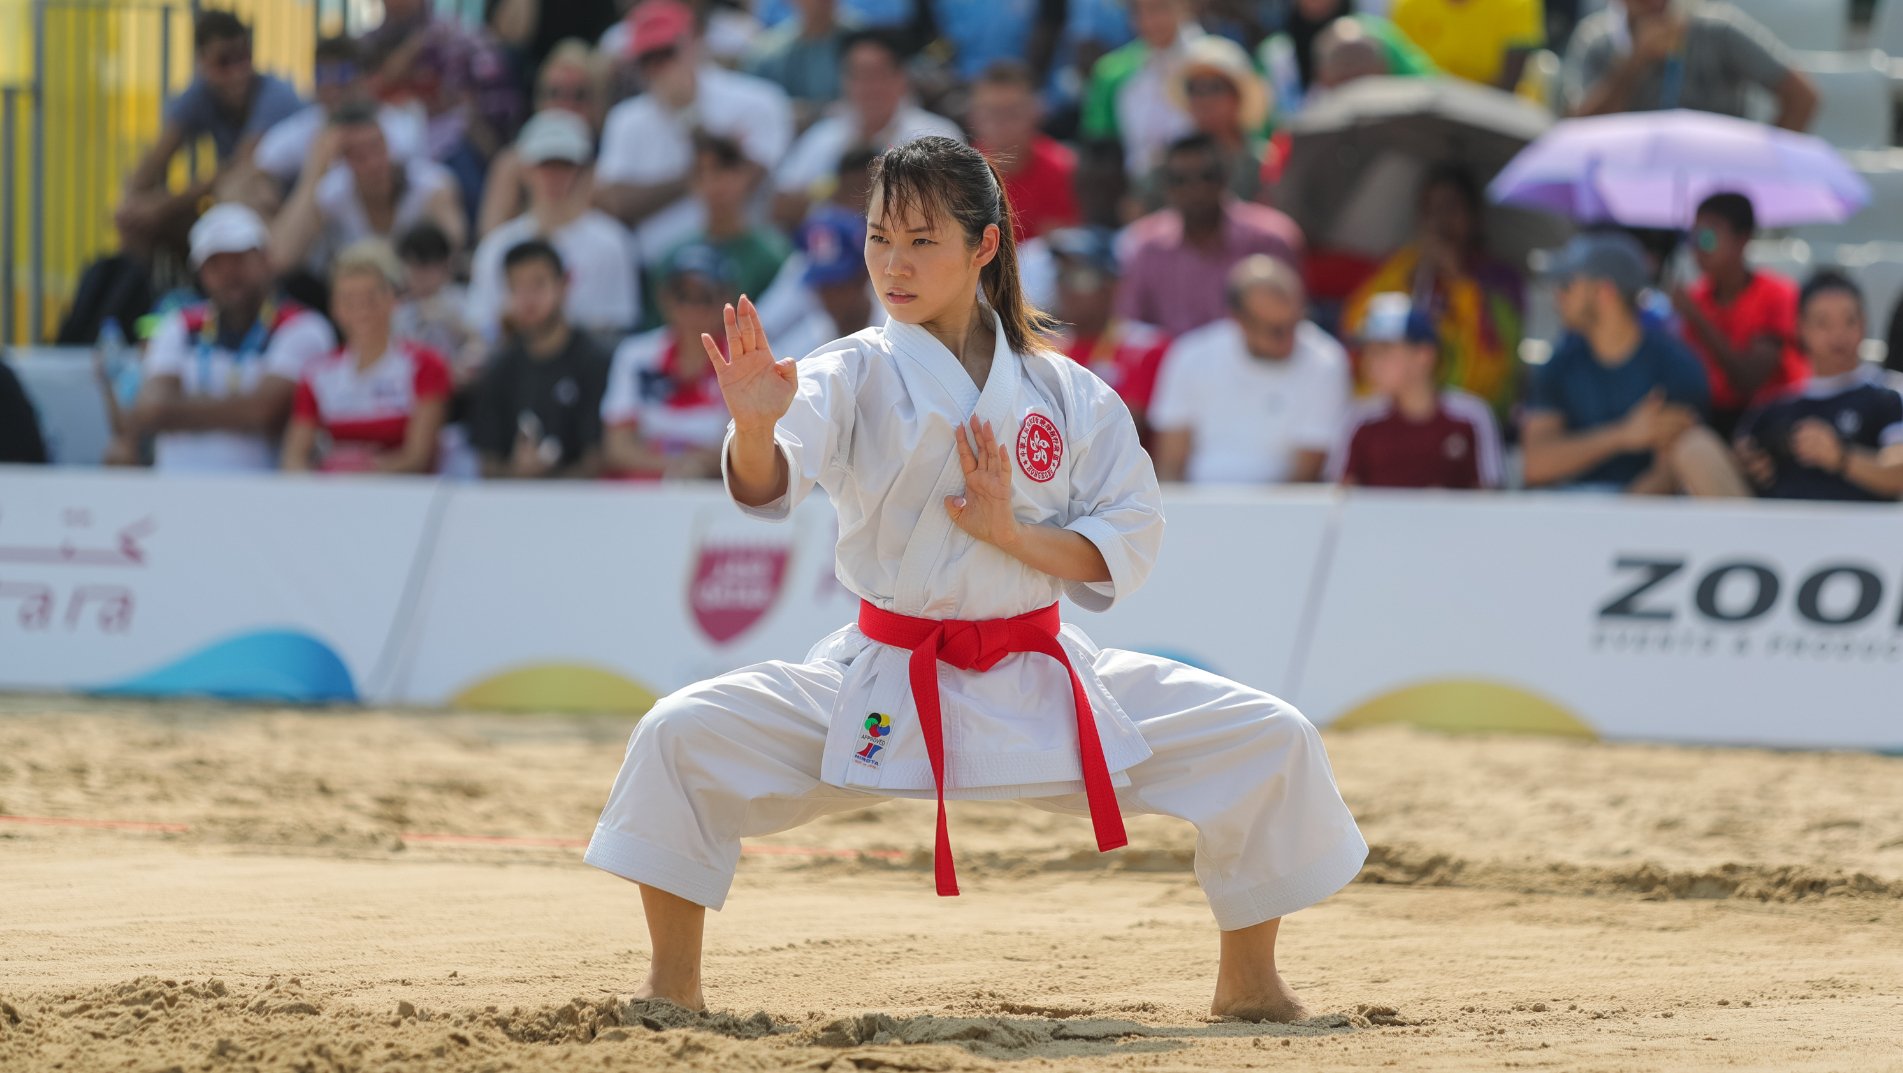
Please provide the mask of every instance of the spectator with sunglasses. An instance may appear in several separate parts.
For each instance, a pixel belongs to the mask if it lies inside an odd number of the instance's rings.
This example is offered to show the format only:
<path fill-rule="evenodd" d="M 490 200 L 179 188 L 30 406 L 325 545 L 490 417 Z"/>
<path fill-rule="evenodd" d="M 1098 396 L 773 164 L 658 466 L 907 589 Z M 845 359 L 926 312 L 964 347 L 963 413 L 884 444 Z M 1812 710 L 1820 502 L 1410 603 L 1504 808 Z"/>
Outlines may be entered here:
<path fill-rule="evenodd" d="M 283 193 L 288 194 L 326 127 L 345 102 L 375 93 L 355 43 L 347 37 L 332 37 L 317 42 L 313 67 L 314 103 L 272 126 L 261 138 L 251 158 L 253 166 L 275 182 Z M 426 133 L 420 111 L 386 104 L 377 111 L 378 124 L 383 128 L 392 158 L 404 162 L 421 153 Z"/>
<path fill-rule="evenodd" d="M 730 137 L 740 144 L 751 167 L 763 174 L 779 163 L 792 139 L 792 112 L 785 93 L 771 82 L 722 68 L 704 59 L 692 9 L 678 0 L 644 0 L 629 13 L 629 49 L 648 90 L 618 104 L 607 114 L 596 171 L 598 206 L 636 230 L 643 248 L 664 250 L 692 236 L 696 226 L 690 189 L 695 165 L 694 130 Z"/>
<path fill-rule="evenodd" d="M 1262 169 L 1267 143 L 1264 137 L 1271 104 L 1266 84 L 1253 68 L 1247 52 L 1230 40 L 1207 34 L 1188 43 L 1183 60 L 1166 88 L 1169 98 L 1190 117 L 1196 132 L 1208 136 L 1216 145 L 1225 163 L 1227 192 L 1242 200 L 1257 200 L 1262 190 Z M 1149 200 L 1152 208 L 1163 204 L 1164 169 L 1160 167 L 1149 176 Z"/>
<path fill-rule="evenodd" d="M 1154 430 L 1156 472 L 1160 480 L 1208 484 L 1271 484 L 1312 482 L 1322 479 L 1329 452 L 1337 444 L 1347 418 L 1351 386 L 1348 357 L 1341 345 L 1307 318 L 1304 288 L 1299 273 L 1283 262 L 1258 254 L 1243 259 L 1226 278 L 1219 295 L 1228 307 L 1226 317 L 1176 339 L 1164 358 L 1149 416 Z"/>
<path fill-rule="evenodd" d="M 185 90 L 167 104 L 159 138 L 143 155 L 128 181 L 125 196 L 114 218 L 125 249 L 136 256 L 149 256 L 158 249 L 182 250 L 201 203 L 246 162 L 262 134 L 304 106 L 295 89 L 285 80 L 257 71 L 252 64 L 252 34 L 246 24 L 227 11 L 202 11 L 194 25 L 195 76 Z M 175 193 L 166 187 L 173 157 L 207 136 L 213 143 L 218 167 L 210 175 Z"/>
<path fill-rule="evenodd" d="M 1671 300 L 1682 322 L 1684 339 L 1705 366 L 1711 389 L 1711 424 L 1727 440 L 1745 409 L 1771 401 L 1809 378 L 1809 365 L 1797 345 L 1798 287 L 1791 279 L 1747 265 L 1746 250 L 1757 229 L 1752 202 L 1742 194 L 1726 192 L 1707 197 L 1696 211 L 1691 238 L 1694 259 L 1702 274 L 1689 288 L 1674 288 Z"/>
<path fill-rule="evenodd" d="M 1299 270 L 1304 241 L 1299 228 L 1288 216 L 1268 206 L 1236 199 L 1226 191 L 1228 172 L 1220 146 L 1206 134 L 1192 134 L 1174 142 L 1165 158 L 1163 175 L 1168 206 L 1131 224 L 1123 241 L 1125 272 L 1118 294 L 1116 313 L 1124 319 L 1156 325 L 1173 337 L 1226 317 L 1229 311 L 1225 295 L 1230 270 L 1253 254 L 1264 254 Z"/>
<path fill-rule="evenodd" d="M 554 48 L 536 76 L 535 109 L 570 112 L 582 118 L 598 141 L 606 112 L 611 75 L 608 60 L 579 39 L 565 39 Z M 479 238 L 521 214 L 528 200 L 526 166 L 513 143 L 493 156 L 476 224 Z"/>

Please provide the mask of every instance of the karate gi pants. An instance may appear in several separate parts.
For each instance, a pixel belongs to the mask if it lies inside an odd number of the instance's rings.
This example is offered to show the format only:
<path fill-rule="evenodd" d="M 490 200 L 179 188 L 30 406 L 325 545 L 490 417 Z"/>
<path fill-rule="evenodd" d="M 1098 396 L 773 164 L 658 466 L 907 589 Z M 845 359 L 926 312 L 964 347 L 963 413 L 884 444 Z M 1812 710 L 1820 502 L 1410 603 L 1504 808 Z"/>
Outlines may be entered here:
<path fill-rule="evenodd" d="M 1138 727 L 1154 755 L 1124 770 L 1131 781 L 1117 792 L 1124 815 L 1159 814 L 1187 820 L 1197 831 L 1193 868 L 1220 930 L 1242 929 L 1313 905 L 1352 881 L 1368 850 L 1338 791 L 1318 732 L 1296 709 L 1274 697 L 1190 666 L 1142 654 L 1105 649 L 1095 658 L 1095 672 Z M 847 668 L 843 663 L 820 660 L 806 663 L 765 662 L 688 687 L 663 699 L 640 721 L 584 859 L 593 866 L 717 910 L 725 903 L 741 854 L 741 839 L 789 830 L 831 813 L 862 809 L 894 796 L 922 796 L 836 787 L 819 780 L 821 752 Z M 1089 815 L 1080 781 L 1075 792 L 1025 797 L 1023 787 L 947 788 L 948 799 L 1018 799 L 1054 813 Z M 1051 719 L 1069 719 L 1068 697 Z M 1090 845 L 1088 830 L 1079 830 L 1080 845 Z"/>

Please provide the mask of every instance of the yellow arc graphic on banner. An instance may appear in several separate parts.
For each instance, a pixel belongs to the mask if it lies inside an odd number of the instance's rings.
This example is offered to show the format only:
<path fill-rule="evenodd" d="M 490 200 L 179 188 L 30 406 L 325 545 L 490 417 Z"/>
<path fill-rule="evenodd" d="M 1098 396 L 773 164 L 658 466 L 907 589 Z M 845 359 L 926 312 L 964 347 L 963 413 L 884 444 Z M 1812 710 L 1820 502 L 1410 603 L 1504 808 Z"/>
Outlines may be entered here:
<path fill-rule="evenodd" d="M 551 663 L 522 667 L 492 675 L 458 692 L 449 702 L 451 708 L 497 711 L 575 711 L 641 715 L 658 700 L 658 694 L 646 685 L 615 672 L 584 664 Z"/>
<path fill-rule="evenodd" d="M 1389 691 L 1358 705 L 1330 724 L 1331 728 L 1349 729 L 1379 725 L 1403 724 L 1456 733 L 1526 733 L 1594 740 L 1599 736 L 1590 725 L 1557 702 L 1519 686 L 1488 679 L 1439 679 L 1413 683 Z"/>

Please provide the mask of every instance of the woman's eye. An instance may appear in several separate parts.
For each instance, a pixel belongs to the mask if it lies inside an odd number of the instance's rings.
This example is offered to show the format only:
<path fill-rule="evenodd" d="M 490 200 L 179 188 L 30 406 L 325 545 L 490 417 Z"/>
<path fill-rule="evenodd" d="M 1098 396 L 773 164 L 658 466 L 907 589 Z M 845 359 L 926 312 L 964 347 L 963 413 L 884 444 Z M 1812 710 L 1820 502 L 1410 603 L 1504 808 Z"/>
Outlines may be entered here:
<path fill-rule="evenodd" d="M 884 244 L 886 241 L 884 237 L 879 235 L 874 234 L 874 235 L 869 236 L 870 241 L 880 244 Z"/>
<path fill-rule="evenodd" d="M 932 244 L 931 240 L 924 238 L 918 238 L 913 241 L 915 246 Z"/>

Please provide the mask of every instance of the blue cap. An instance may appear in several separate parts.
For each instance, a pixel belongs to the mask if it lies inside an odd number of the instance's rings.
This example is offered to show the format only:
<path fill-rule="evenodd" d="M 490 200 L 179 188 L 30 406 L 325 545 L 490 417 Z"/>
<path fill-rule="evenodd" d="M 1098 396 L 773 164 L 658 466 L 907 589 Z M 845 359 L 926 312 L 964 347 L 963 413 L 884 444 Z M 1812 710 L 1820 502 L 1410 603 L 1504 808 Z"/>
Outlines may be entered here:
<path fill-rule="evenodd" d="M 1117 276 L 1120 270 L 1115 247 L 1115 233 L 1107 228 L 1093 227 L 1070 227 L 1054 231 L 1045 236 L 1045 241 L 1054 255 L 1061 258 L 1076 260 L 1109 276 Z"/>
<path fill-rule="evenodd" d="M 1596 231 L 1577 234 L 1554 256 L 1546 270 L 1545 275 L 1562 282 L 1578 278 L 1605 280 L 1613 283 L 1620 293 L 1631 299 L 1650 284 L 1643 248 L 1635 238 L 1623 232 Z"/>
<path fill-rule="evenodd" d="M 691 242 L 678 248 L 667 258 L 662 275 L 664 280 L 671 282 L 683 276 L 692 275 L 702 276 L 718 284 L 729 285 L 734 281 L 733 269 L 728 259 L 712 246 L 705 243 Z"/>
<path fill-rule="evenodd" d="M 1358 337 L 1361 343 L 1405 342 L 1421 344 L 1438 342 L 1438 333 L 1432 319 L 1423 311 L 1416 309 L 1410 297 L 1402 292 L 1380 293 L 1369 300 Z"/>
<path fill-rule="evenodd" d="M 799 244 L 808 262 L 803 278 L 808 287 L 820 287 L 866 279 L 864 249 L 867 231 L 866 222 L 860 215 L 840 206 L 823 204 L 808 215 L 799 230 Z"/>

